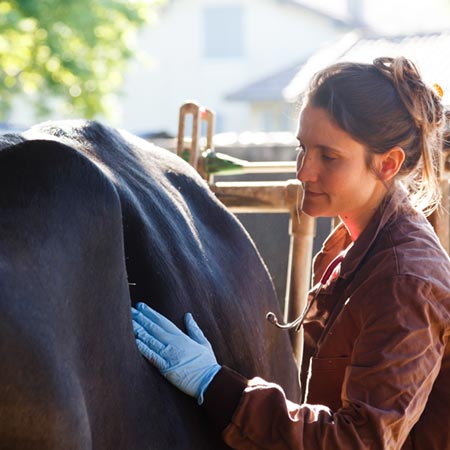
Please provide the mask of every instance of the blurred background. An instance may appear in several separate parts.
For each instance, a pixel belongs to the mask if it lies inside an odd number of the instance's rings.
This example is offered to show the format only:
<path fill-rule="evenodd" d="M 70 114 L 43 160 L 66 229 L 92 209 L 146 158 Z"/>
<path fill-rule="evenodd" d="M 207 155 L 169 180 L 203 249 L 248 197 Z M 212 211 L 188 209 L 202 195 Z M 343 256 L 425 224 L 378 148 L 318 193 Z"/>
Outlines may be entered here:
<path fill-rule="evenodd" d="M 428 84 L 438 83 L 444 89 L 444 103 L 448 103 L 450 85 L 450 0 L 251 0 L 76 0 L 0 0 L 0 130 L 22 130 L 36 122 L 49 119 L 94 118 L 116 127 L 121 127 L 172 150 L 175 146 L 179 108 L 187 100 L 193 100 L 216 111 L 214 146 L 220 151 L 249 160 L 293 160 L 294 156 L 296 119 L 301 95 L 311 75 L 320 68 L 340 60 L 371 62 L 377 56 L 407 56 L 417 63 Z M 268 264 L 280 297 L 284 295 L 288 247 L 288 216 L 276 214 L 262 218 L 249 215 L 240 216 Z M 329 221 L 318 221 L 316 252 L 330 227 Z M 265 177 L 270 181 L 293 178 L 295 174 Z"/>
<path fill-rule="evenodd" d="M 256 132 L 293 131 L 296 117 L 296 101 L 312 71 L 337 59 L 370 60 L 381 54 L 403 54 L 415 60 L 430 83 L 438 83 L 446 90 L 449 78 L 450 0 L 237 0 L 79 0 L 75 2 L 60 0 L 0 0 L 0 121 L 23 126 L 48 118 L 96 117 L 139 134 L 165 133 L 172 136 L 176 132 L 178 107 L 189 98 L 216 110 L 216 133 L 252 131 Z"/>

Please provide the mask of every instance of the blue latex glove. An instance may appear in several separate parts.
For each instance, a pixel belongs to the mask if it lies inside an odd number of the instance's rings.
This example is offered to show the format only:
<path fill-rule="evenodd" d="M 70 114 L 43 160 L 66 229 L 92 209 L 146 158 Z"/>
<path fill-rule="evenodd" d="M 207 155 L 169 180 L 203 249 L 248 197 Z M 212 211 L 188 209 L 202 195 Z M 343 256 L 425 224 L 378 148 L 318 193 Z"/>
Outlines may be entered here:
<path fill-rule="evenodd" d="M 190 313 L 185 314 L 185 323 L 188 335 L 184 333 L 168 319 L 143 303 L 139 303 L 136 309 L 132 308 L 133 325 L 137 345 L 140 351 L 152 364 L 158 368 L 162 375 L 183 392 L 197 399 L 198 403 L 202 405 L 204 392 L 221 367 L 217 362 L 212 347 Z"/>

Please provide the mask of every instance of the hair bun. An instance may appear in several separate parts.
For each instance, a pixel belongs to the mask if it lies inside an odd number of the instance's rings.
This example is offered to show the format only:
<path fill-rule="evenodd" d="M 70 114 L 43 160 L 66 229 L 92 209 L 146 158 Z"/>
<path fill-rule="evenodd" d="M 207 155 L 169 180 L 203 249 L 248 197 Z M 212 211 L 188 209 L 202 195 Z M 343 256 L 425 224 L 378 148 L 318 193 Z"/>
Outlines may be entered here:
<path fill-rule="evenodd" d="M 405 107 L 414 120 L 416 126 L 428 133 L 441 126 L 443 121 L 443 108 L 441 102 L 441 97 L 438 90 L 429 88 L 423 81 L 418 69 L 412 61 L 404 57 L 382 57 L 374 60 L 373 64 L 380 72 L 392 81 Z M 440 86 L 436 85 L 441 90 Z"/>

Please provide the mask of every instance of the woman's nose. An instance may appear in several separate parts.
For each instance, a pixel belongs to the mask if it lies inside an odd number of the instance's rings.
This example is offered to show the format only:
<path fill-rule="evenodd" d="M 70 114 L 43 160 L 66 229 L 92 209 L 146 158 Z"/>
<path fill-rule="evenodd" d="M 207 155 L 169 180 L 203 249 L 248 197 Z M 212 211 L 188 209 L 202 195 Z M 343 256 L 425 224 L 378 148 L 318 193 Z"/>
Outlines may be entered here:
<path fill-rule="evenodd" d="M 304 152 L 300 152 L 297 158 L 297 171 L 296 175 L 298 180 L 303 183 L 306 182 L 316 181 L 317 175 L 317 169 L 313 159 L 312 155 L 309 155 Z"/>

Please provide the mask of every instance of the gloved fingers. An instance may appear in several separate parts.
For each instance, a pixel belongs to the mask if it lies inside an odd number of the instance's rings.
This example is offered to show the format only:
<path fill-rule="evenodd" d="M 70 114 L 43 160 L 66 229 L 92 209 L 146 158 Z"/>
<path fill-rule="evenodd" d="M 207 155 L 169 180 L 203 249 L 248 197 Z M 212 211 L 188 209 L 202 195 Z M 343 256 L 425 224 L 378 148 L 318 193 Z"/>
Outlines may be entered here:
<path fill-rule="evenodd" d="M 211 345 L 205 336 L 203 332 L 196 322 L 191 313 L 186 313 L 184 318 L 187 331 L 188 335 L 195 341 L 201 345 L 206 346 L 212 350 Z"/>
<path fill-rule="evenodd" d="M 185 334 L 180 330 L 173 324 L 173 330 L 169 331 L 162 327 L 156 322 L 153 320 L 153 316 L 148 316 L 133 308 L 132 309 L 132 319 L 144 329 L 144 330 L 162 343 L 167 345 L 173 338 L 174 336 L 183 335 Z"/>
<path fill-rule="evenodd" d="M 166 361 L 150 348 L 146 344 L 138 338 L 136 338 L 136 344 L 141 354 L 147 359 L 160 371 L 166 370 L 169 367 Z"/>
<path fill-rule="evenodd" d="M 137 310 L 139 311 L 147 318 L 158 325 L 159 327 L 168 332 L 173 334 L 182 333 L 177 326 L 164 316 L 144 303 L 141 302 L 136 305 Z"/>
<path fill-rule="evenodd" d="M 165 345 L 156 338 L 137 322 L 134 320 L 132 320 L 135 337 L 139 339 L 145 344 L 152 350 L 160 354 L 164 349 Z"/>

